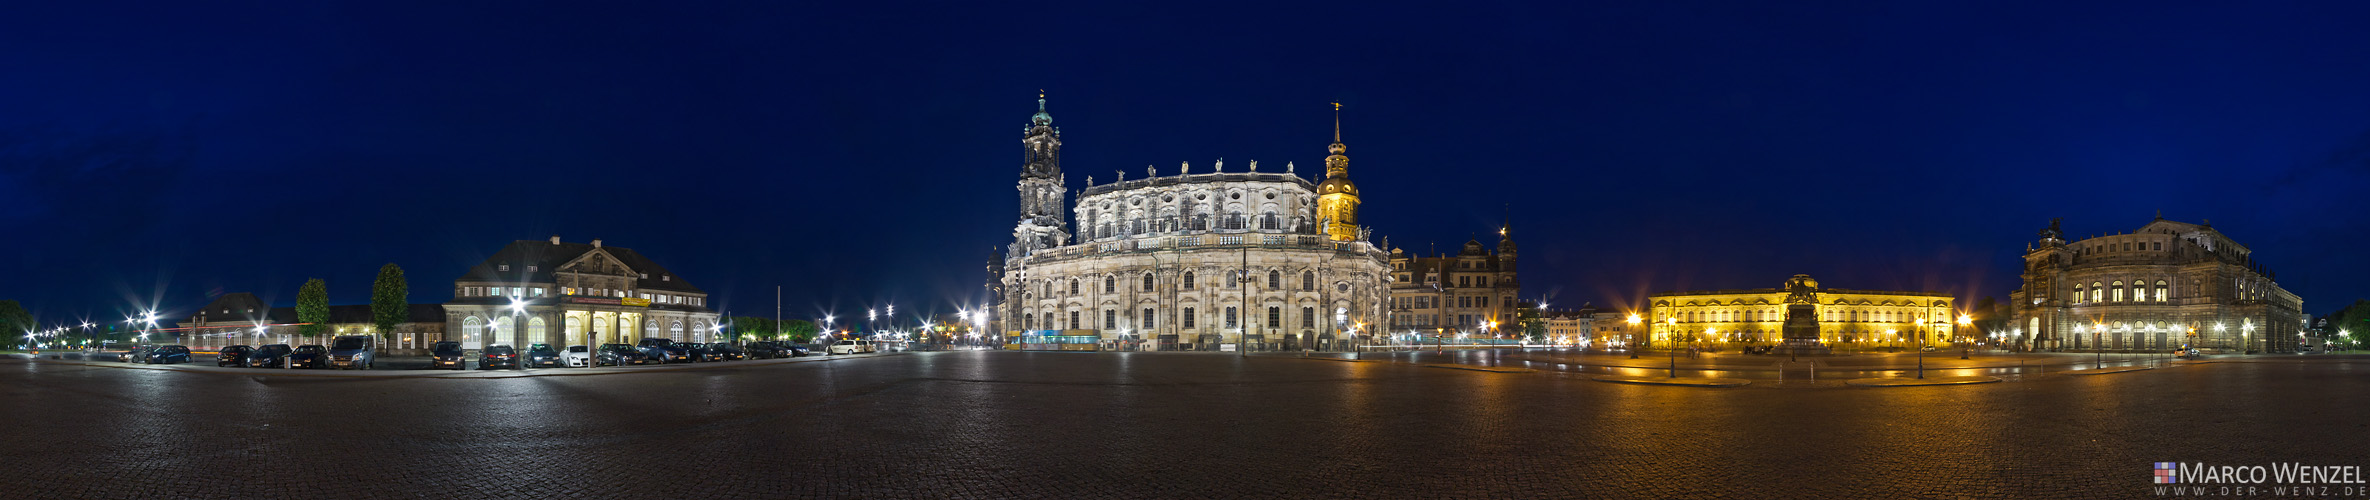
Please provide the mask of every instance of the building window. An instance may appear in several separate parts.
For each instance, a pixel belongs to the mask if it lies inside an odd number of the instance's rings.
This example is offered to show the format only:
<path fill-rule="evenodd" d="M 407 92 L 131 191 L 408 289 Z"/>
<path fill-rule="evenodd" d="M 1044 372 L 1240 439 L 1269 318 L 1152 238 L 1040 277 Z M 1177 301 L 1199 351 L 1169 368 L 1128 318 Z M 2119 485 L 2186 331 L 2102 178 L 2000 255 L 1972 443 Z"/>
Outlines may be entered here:
<path fill-rule="evenodd" d="M 1458 279 L 1459 287 L 1471 287 L 1471 277 L 1467 276 L 1459 276 Z"/>
<path fill-rule="evenodd" d="M 1110 276 L 1106 276 L 1103 285 L 1104 293 L 1115 293 L 1115 277 Z"/>
<path fill-rule="evenodd" d="M 2162 251 L 2161 245 L 2162 247 L 2162 242 L 2155 242 L 2151 245 L 2153 251 Z"/>
<path fill-rule="evenodd" d="M 1302 328 L 1315 328 L 1315 313 L 1313 307 L 1302 307 L 1300 312 L 1302 319 Z"/>
<path fill-rule="evenodd" d="M 1267 307 L 1267 328 L 1280 328 L 1280 307 Z"/>
<path fill-rule="evenodd" d="M 2124 301 L 2124 287 L 2122 282 L 2120 280 L 2112 282 L 2112 293 L 2111 297 L 2114 302 L 2120 302 Z"/>
<path fill-rule="evenodd" d="M 1471 297 L 1459 296 L 1461 297 L 1457 297 L 1458 307 L 1472 307 Z"/>
<path fill-rule="evenodd" d="M 1068 328 L 1075 329 L 1080 326 L 1080 311 L 1069 311 L 1068 316 L 1068 322 L 1064 325 Z"/>
<path fill-rule="evenodd" d="M 2157 302 L 2167 302 L 2167 284 L 2164 280 L 2159 280 L 2155 283 L 2154 292 L 2154 300 Z"/>
<path fill-rule="evenodd" d="M 2104 286 L 2099 282 L 2092 282 L 2091 289 L 2090 302 L 2101 302 L 2104 298 Z"/>
<path fill-rule="evenodd" d="M 1238 311 L 1236 307 L 1226 307 L 1224 310 L 1224 322 L 1225 328 L 1237 328 L 1239 324 L 1238 321 Z"/>
<path fill-rule="evenodd" d="M 1141 310 L 1141 315 L 1138 319 L 1138 326 L 1140 329 L 1149 330 L 1157 327 L 1154 320 L 1155 314 L 1155 309 L 1151 308 L 1145 308 Z"/>
<path fill-rule="evenodd" d="M 1154 287 L 1155 277 L 1153 273 L 1145 273 L 1142 278 L 1141 289 L 1143 291 L 1152 291 Z"/>
<path fill-rule="evenodd" d="M 1487 287 L 1489 286 L 1488 282 L 1489 278 L 1485 276 L 1481 277 L 1477 277 L 1475 282 L 1477 287 Z"/>
<path fill-rule="evenodd" d="M 1485 296 L 1475 298 L 1476 307 L 1482 307 L 1484 308 L 1489 307 L 1489 297 Z"/>
<path fill-rule="evenodd" d="M 1182 311 L 1181 318 L 1182 324 L 1182 328 L 1192 328 L 1196 327 L 1196 323 L 1197 317 L 1195 307 L 1185 307 Z"/>
<path fill-rule="evenodd" d="M 1315 287 L 1315 278 L 1312 272 L 1304 272 L 1302 279 L 1302 291 L 1314 291 Z"/>
<path fill-rule="evenodd" d="M 506 272 L 510 270 L 510 266 L 507 264 L 500 264 L 497 271 Z"/>
<path fill-rule="evenodd" d="M 1074 295 L 1079 293 L 1079 284 L 1077 279 L 1074 278 L 1069 280 L 1068 285 L 1068 293 Z"/>
<path fill-rule="evenodd" d="M 1267 289 L 1273 290 L 1281 288 L 1280 283 L 1280 271 L 1271 270 L 1267 277 Z"/>
<path fill-rule="evenodd" d="M 1108 330 L 1117 329 L 1116 314 L 1116 310 L 1106 309 L 1104 310 L 1103 329 Z"/>
<path fill-rule="evenodd" d="M 1191 290 L 1195 289 L 1195 276 L 1193 272 L 1187 271 L 1182 278 L 1182 285 L 1185 290 Z"/>

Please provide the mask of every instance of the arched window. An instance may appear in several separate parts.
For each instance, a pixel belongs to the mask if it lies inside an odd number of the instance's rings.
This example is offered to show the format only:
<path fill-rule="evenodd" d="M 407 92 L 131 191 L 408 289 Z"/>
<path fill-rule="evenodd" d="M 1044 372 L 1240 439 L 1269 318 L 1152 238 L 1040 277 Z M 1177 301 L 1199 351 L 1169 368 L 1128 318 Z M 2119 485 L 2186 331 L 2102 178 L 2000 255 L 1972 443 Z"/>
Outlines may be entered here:
<path fill-rule="evenodd" d="M 672 321 L 669 334 L 669 338 L 677 340 L 683 340 L 684 327 L 682 322 L 678 321 Z"/>
<path fill-rule="evenodd" d="M 1195 273 L 1188 271 L 1182 275 L 1182 285 L 1185 290 L 1192 290 L 1196 288 L 1195 279 Z"/>
<path fill-rule="evenodd" d="M 2090 302 L 2100 302 L 2104 300 L 2104 286 L 2099 282 L 2093 282 L 2091 285 L 2091 289 Z"/>
<path fill-rule="evenodd" d="M 1314 291 L 1315 287 L 1315 278 L 1313 272 L 1304 271 L 1302 278 L 1302 291 Z"/>
<path fill-rule="evenodd" d="M 2112 300 L 2115 302 L 2120 302 L 2124 301 L 2124 286 L 2122 281 L 2118 280 L 2111 283 L 2112 291 Z"/>
<path fill-rule="evenodd" d="M 552 342 L 547 337 L 547 323 L 542 317 L 534 317 L 529 320 L 527 330 L 530 342 Z"/>
<path fill-rule="evenodd" d="M 2077 284 L 2074 288 L 2073 299 L 2075 303 L 2083 302 L 2086 297 L 2083 286 Z"/>
<path fill-rule="evenodd" d="M 462 331 L 463 335 L 461 341 L 465 349 L 473 349 L 480 348 L 484 329 L 483 323 L 478 317 L 472 316 L 465 319 Z"/>
<path fill-rule="evenodd" d="M 1103 285 L 1104 293 L 1115 293 L 1115 277 L 1111 276 L 1106 276 Z"/>
<path fill-rule="evenodd" d="M 1141 287 L 1142 291 L 1153 291 L 1155 280 L 1155 275 L 1152 273 L 1145 273 L 1142 277 L 1142 282 Z"/>
<path fill-rule="evenodd" d="M 589 341 L 584 336 L 584 331 L 582 323 L 577 317 L 567 317 L 564 321 L 564 334 L 569 338 L 572 345 L 589 345 Z"/>
<path fill-rule="evenodd" d="M 1028 315 L 1024 314 L 1022 318 L 1023 322 L 1023 330 L 1035 330 L 1035 315 Z"/>
<path fill-rule="evenodd" d="M 1073 278 L 1068 281 L 1068 292 L 1074 295 L 1080 293 L 1080 289 L 1078 279 Z"/>
<path fill-rule="evenodd" d="M 2168 286 L 2166 281 L 2159 280 L 2155 283 L 2154 292 L 2154 300 L 2157 302 L 2166 302 Z"/>
<path fill-rule="evenodd" d="M 1271 290 L 1280 289 L 1280 271 L 1271 270 L 1267 277 L 1267 288 Z"/>

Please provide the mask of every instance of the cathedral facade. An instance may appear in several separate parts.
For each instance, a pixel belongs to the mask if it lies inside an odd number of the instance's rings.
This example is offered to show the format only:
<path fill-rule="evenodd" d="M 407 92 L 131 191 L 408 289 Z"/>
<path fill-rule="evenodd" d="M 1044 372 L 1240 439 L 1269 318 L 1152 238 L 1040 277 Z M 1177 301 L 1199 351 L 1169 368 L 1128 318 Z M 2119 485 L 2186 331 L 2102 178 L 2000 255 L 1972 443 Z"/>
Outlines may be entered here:
<path fill-rule="evenodd" d="M 1346 146 L 1340 141 L 1338 118 L 1322 181 L 1312 182 L 1298 175 L 1290 162 L 1281 172 L 1261 172 L 1256 160 L 1240 171 L 1226 171 L 1223 159 L 1199 173 L 1188 162 L 1166 177 L 1147 166 L 1144 177 L 1096 184 L 1091 176 L 1072 205 L 1060 163 L 1060 137 L 1040 95 L 1039 109 L 1024 132 L 1019 219 L 1000 263 L 990 262 L 997 317 L 1011 344 L 1026 346 L 1041 338 L 1127 349 L 1214 350 L 1228 343 L 1251 349 L 1344 349 L 1383 321 L 1387 284 L 1386 257 L 1355 217 L 1360 196 L 1347 174 Z"/>
<path fill-rule="evenodd" d="M 2210 226 L 2157 219 L 2134 231 L 2067 242 L 2056 222 L 2040 233 L 2041 239 L 2027 250 L 2021 287 L 2009 295 L 2013 321 L 2007 326 L 2018 345 L 2026 349 L 2153 350 L 2192 347 L 2267 352 L 2294 352 L 2304 325 L 2300 298 L 2279 286 L 2273 274 L 2252 260 L 2251 251 Z"/>

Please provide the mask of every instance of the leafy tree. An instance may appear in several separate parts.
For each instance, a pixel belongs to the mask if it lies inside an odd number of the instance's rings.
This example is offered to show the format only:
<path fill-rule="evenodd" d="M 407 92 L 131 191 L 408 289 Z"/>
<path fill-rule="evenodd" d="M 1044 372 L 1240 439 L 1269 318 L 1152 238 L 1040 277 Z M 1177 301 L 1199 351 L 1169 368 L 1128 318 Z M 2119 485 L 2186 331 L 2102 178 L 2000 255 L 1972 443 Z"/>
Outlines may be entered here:
<path fill-rule="evenodd" d="M 330 332 L 329 319 L 329 309 L 325 281 L 314 277 L 302 285 L 296 299 L 297 320 L 305 325 L 299 328 L 303 336 L 318 336 Z"/>
<path fill-rule="evenodd" d="M 801 319 L 784 320 L 779 331 L 791 341 L 799 343 L 809 343 L 820 333 L 817 325 L 809 321 Z"/>
<path fill-rule="evenodd" d="M 1548 322 L 1543 318 L 1530 318 L 1523 320 L 1523 330 L 1527 338 L 1532 342 L 1537 343 L 1546 341 L 1548 334 Z"/>
<path fill-rule="evenodd" d="M 1968 313 L 1972 320 L 1975 331 L 1962 333 L 1969 337 L 1985 337 L 1993 333 L 2003 331 L 2007 326 L 2009 318 L 2004 307 L 1996 301 L 1992 296 L 1980 297 L 1973 309 Z"/>
<path fill-rule="evenodd" d="M 2334 339 L 2342 331 L 2348 336 L 2339 341 L 2360 344 L 2363 339 L 2370 338 L 2370 300 L 2357 299 L 2356 302 L 2330 316 L 2326 334 L 2327 338 Z"/>
<path fill-rule="evenodd" d="M 32 314 L 24 309 L 18 301 L 12 300 L 0 300 L 0 341 L 0 345 L 16 346 L 26 343 L 26 333 L 36 328 L 37 321 Z"/>
<path fill-rule="evenodd" d="M 402 269 L 391 262 L 382 267 L 373 285 L 371 307 L 374 323 L 380 335 L 391 341 L 395 338 L 394 328 L 408 320 L 408 285 Z"/>

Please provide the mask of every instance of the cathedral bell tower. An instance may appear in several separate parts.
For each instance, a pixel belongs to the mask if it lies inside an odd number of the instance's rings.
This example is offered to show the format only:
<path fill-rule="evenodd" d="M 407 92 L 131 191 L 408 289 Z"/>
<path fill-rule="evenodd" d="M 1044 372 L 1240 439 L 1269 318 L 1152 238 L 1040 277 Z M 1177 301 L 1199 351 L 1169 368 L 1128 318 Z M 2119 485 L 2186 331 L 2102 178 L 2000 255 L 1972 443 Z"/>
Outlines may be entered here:
<path fill-rule="evenodd" d="M 1041 90 L 1038 102 L 1039 108 L 1023 131 L 1024 161 L 1022 174 L 1018 184 L 1020 212 L 1009 254 L 1014 257 L 1024 256 L 1038 249 L 1064 245 L 1069 236 L 1066 230 L 1066 187 L 1060 165 L 1060 141 L 1058 129 L 1051 126 L 1052 118 L 1046 110 L 1044 95 Z"/>
<path fill-rule="evenodd" d="M 1356 213 L 1360 200 L 1356 186 L 1350 181 L 1346 172 L 1347 163 L 1346 146 L 1341 142 L 1339 116 L 1340 103 L 1336 102 L 1334 106 L 1336 112 L 1334 142 L 1328 146 L 1329 156 L 1325 159 L 1326 171 L 1325 179 L 1318 185 L 1317 216 L 1323 223 L 1324 232 L 1331 241 L 1354 241 L 1360 238 L 1360 229 Z"/>

